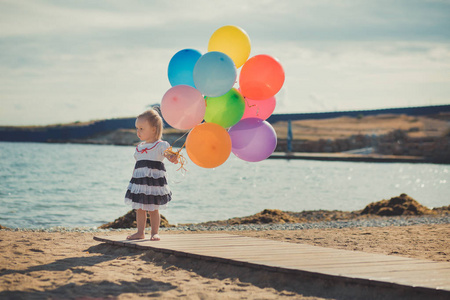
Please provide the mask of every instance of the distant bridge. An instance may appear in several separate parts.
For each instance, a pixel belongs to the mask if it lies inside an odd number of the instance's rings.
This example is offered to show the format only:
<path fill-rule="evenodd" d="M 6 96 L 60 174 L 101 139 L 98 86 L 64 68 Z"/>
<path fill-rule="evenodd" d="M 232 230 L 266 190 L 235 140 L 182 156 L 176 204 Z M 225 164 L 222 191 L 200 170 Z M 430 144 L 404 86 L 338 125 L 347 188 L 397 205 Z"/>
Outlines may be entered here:
<path fill-rule="evenodd" d="M 56 126 L 28 127 L 22 127 L 6 126 L 0 127 L 0 141 L 27 142 L 67 141 L 77 139 L 83 139 L 104 132 L 114 131 L 120 129 L 133 129 L 135 126 L 135 118 L 122 118 L 120 119 L 111 119 L 94 121 L 88 124 L 60 125 Z M 436 106 L 409 107 L 401 108 L 394 108 L 370 110 L 345 111 L 312 113 L 280 114 L 273 114 L 268 120 L 269 123 L 275 123 L 279 121 L 335 118 L 345 116 L 354 117 L 385 114 L 403 114 L 413 116 L 421 116 L 432 115 L 444 112 L 450 112 L 450 105 L 440 105 Z"/>
<path fill-rule="evenodd" d="M 342 111 L 330 112 L 308 113 L 282 114 L 275 114 L 269 117 L 267 121 L 270 123 L 275 123 L 279 121 L 317 119 L 322 119 L 335 118 L 344 116 L 353 117 L 376 115 L 387 114 L 403 114 L 411 116 L 421 116 L 432 115 L 444 112 L 450 112 L 450 105 L 439 105 L 437 106 L 407 107 L 403 108 L 392 108 L 369 110 Z"/>

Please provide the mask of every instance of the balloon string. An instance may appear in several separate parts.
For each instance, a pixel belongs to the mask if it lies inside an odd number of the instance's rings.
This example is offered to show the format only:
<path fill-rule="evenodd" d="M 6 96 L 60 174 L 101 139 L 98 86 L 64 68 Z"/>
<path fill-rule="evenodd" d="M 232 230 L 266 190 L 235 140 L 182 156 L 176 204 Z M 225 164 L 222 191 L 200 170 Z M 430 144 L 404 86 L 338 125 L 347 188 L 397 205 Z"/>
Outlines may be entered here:
<path fill-rule="evenodd" d="M 172 146 L 171 146 L 165 150 L 165 154 L 166 153 L 170 155 L 175 155 L 177 158 L 177 164 L 180 163 L 180 166 L 176 171 L 182 170 L 182 173 L 184 173 L 188 171 L 184 166 L 187 164 L 187 160 L 185 158 L 180 152 L 182 148 L 181 148 L 177 151 L 173 151 Z M 183 146 L 184 148 L 184 145 Z"/>
<path fill-rule="evenodd" d="M 185 146 L 186 142 L 185 141 L 181 148 L 177 151 L 173 151 L 173 150 L 172 146 L 168 147 L 164 152 L 168 154 L 169 155 L 175 155 L 177 158 L 177 164 L 180 163 L 180 168 L 177 169 L 176 171 L 177 171 L 181 170 L 183 174 L 188 171 L 184 166 L 187 164 L 187 161 L 185 157 L 180 153 L 181 151 Z M 179 138 L 174 141 L 173 144 L 174 144 L 183 137 L 191 131 L 188 131 Z"/>
<path fill-rule="evenodd" d="M 172 144 L 175 144 L 178 140 L 182 139 L 185 135 L 189 134 L 192 130 L 192 129 L 188 131 L 183 134 L 182 136 L 175 140 Z M 185 142 L 182 147 L 181 146 L 180 150 L 185 146 Z"/>
<path fill-rule="evenodd" d="M 247 99 L 245 97 L 244 100 L 245 98 L 245 103 L 246 103 L 248 108 L 251 108 L 257 106 L 256 104 L 251 105 L 249 104 Z M 256 116 L 259 116 L 259 107 L 257 107 L 256 110 Z"/>

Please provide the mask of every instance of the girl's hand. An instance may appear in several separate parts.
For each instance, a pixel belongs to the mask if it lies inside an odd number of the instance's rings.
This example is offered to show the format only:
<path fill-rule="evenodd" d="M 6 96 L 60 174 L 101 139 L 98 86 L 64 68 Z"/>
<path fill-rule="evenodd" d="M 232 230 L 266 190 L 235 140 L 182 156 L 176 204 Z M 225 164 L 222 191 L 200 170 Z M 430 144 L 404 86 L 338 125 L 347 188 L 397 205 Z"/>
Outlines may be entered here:
<path fill-rule="evenodd" d="M 179 163 L 178 162 L 178 158 L 176 154 L 172 154 L 166 153 L 163 155 L 171 162 L 175 164 Z"/>

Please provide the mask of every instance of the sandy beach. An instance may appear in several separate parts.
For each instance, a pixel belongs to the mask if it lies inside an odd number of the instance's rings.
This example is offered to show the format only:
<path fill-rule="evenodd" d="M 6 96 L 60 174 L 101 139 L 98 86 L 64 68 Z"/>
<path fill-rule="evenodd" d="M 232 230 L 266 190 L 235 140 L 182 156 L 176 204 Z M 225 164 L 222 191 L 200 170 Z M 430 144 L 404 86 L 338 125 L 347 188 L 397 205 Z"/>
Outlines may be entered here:
<path fill-rule="evenodd" d="M 1 230 L 0 235 L 0 299 L 138 299 L 152 297 L 168 299 L 182 298 L 193 299 L 285 299 L 337 299 L 336 295 L 327 295 L 325 291 L 312 291 L 299 282 L 279 280 L 278 274 L 218 263 L 209 262 L 188 258 L 182 258 L 160 253 L 127 248 L 100 243 L 93 240 L 94 235 L 110 235 L 131 233 L 133 230 L 101 232 L 50 232 Z M 450 224 L 329 229 L 249 231 L 236 231 L 227 233 L 342 249 L 394 255 L 438 261 L 450 261 Z M 161 235 L 174 234 L 202 234 L 188 232 L 166 231 L 162 230 Z"/>

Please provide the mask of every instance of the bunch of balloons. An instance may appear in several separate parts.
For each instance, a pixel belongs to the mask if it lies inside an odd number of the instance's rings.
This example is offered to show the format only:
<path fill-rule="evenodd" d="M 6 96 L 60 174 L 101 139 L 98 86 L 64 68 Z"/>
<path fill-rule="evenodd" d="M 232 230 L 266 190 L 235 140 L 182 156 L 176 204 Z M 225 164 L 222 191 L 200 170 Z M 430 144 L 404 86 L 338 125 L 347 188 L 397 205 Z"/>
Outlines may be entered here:
<path fill-rule="evenodd" d="M 239 27 L 229 25 L 217 29 L 210 38 L 207 53 L 203 54 L 194 49 L 184 49 L 176 53 L 171 59 L 168 66 L 168 76 L 171 87 L 164 95 L 161 102 L 161 111 L 164 119 L 170 126 L 182 130 L 191 130 L 186 139 L 186 151 L 191 160 L 199 166 L 206 168 L 214 168 L 224 163 L 232 152 L 240 159 L 251 162 L 261 161 L 270 156 L 276 148 L 277 138 L 274 128 L 265 120 L 274 112 L 276 102 L 275 95 L 281 88 L 285 79 L 284 71 L 278 60 L 268 55 L 257 55 L 249 58 L 251 49 L 250 40 L 246 32 Z M 236 70 L 242 66 L 238 80 Z M 240 88 L 233 88 L 237 80 Z"/>

